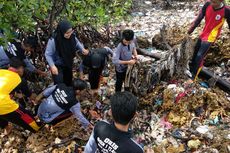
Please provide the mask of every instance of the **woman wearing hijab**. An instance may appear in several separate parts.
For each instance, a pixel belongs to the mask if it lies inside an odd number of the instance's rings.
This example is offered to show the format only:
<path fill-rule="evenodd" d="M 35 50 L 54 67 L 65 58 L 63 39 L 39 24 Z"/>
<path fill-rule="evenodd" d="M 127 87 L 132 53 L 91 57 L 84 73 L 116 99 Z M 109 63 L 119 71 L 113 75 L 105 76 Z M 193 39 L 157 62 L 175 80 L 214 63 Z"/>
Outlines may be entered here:
<path fill-rule="evenodd" d="M 59 22 L 55 34 L 54 32 L 54 36 L 49 39 L 45 53 L 45 56 L 48 63 L 49 64 L 52 75 L 53 76 L 54 84 L 63 83 L 64 83 L 68 86 L 70 86 L 72 82 L 73 73 L 72 75 L 73 60 L 77 51 L 79 50 L 83 55 L 87 55 L 89 51 L 85 49 L 76 37 L 72 28 L 71 24 L 67 21 L 63 21 Z"/>

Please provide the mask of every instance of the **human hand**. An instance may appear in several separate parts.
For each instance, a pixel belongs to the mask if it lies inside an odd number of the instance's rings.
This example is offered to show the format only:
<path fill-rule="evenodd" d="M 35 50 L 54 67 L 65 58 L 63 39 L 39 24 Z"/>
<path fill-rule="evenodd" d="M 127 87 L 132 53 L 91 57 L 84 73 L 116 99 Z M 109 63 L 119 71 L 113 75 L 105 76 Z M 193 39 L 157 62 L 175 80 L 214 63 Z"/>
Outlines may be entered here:
<path fill-rule="evenodd" d="M 86 80 L 85 76 L 84 76 L 83 72 L 80 72 L 80 79 L 82 80 Z"/>
<path fill-rule="evenodd" d="M 30 97 L 29 96 L 30 103 L 31 101 L 34 105 L 35 104 L 35 100 L 37 96 L 35 93 L 32 93 Z"/>
<path fill-rule="evenodd" d="M 147 148 L 146 151 L 146 153 L 154 153 L 154 150 L 150 148 Z"/>
<path fill-rule="evenodd" d="M 36 105 L 40 102 L 43 97 L 43 94 L 42 93 L 37 96 L 36 97 L 33 103 L 35 104 L 33 105 Z"/>
<path fill-rule="evenodd" d="M 21 93 L 15 92 L 14 97 L 21 99 L 25 96 Z"/>
<path fill-rule="evenodd" d="M 129 61 L 129 65 L 134 65 L 136 62 L 137 61 L 133 59 Z"/>
<path fill-rule="evenodd" d="M 92 131 L 94 127 L 92 124 L 89 124 L 88 129 L 90 129 Z"/>
<path fill-rule="evenodd" d="M 132 55 L 132 59 L 133 59 L 137 60 L 137 56 L 136 55 Z"/>
<path fill-rule="evenodd" d="M 58 75 L 58 70 L 56 66 L 54 65 L 55 66 L 51 66 L 50 69 L 52 74 L 54 75 Z"/>
<path fill-rule="evenodd" d="M 89 50 L 87 49 L 83 49 L 82 54 L 84 55 L 88 55 L 89 54 Z"/>
<path fill-rule="evenodd" d="M 91 124 L 89 124 L 85 130 L 88 131 L 86 132 L 90 134 L 93 130 L 94 126 Z"/>

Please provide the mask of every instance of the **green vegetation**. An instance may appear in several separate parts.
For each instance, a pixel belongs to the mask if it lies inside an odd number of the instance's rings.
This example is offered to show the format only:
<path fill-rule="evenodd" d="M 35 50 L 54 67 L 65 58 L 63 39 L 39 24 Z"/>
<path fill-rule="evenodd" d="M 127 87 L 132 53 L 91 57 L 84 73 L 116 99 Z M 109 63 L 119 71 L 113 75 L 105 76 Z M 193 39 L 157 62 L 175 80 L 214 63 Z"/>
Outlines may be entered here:
<path fill-rule="evenodd" d="M 110 23 L 108 22 L 115 22 L 124 17 L 131 6 L 132 0 L 125 0 L 127 1 L 119 0 L 0 0 L 0 22 L 1 24 L 0 29 L 3 29 L 8 39 L 12 37 L 12 33 L 16 31 L 24 32 L 26 33 L 30 32 L 34 32 L 39 26 L 42 30 L 46 29 L 50 33 L 52 32 L 55 21 L 63 18 L 67 18 L 70 21 L 76 26 L 77 25 L 90 24 L 94 26 L 105 25 Z M 4 42 L 1 40 L 0 44 Z"/>

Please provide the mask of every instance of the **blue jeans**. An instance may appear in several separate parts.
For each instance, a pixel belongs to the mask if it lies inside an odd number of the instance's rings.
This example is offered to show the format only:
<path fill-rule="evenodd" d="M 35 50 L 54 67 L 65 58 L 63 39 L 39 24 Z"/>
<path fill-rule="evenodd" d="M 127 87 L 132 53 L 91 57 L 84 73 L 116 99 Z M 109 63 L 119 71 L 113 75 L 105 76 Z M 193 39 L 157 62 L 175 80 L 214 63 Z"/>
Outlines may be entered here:
<path fill-rule="evenodd" d="M 192 72 L 194 76 L 199 75 L 197 74 L 200 67 L 201 69 L 203 66 L 204 59 L 208 52 L 208 51 L 212 44 L 211 42 L 201 41 L 203 40 L 199 39 L 198 40 L 196 44 L 195 49 L 192 60 L 191 65 L 191 72 Z"/>

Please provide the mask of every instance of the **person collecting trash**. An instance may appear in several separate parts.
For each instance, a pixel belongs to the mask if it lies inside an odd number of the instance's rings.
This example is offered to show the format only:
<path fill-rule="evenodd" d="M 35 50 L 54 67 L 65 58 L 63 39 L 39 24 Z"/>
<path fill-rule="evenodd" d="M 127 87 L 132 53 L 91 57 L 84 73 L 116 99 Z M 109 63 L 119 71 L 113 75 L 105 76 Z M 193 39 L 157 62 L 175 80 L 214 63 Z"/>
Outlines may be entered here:
<path fill-rule="evenodd" d="M 81 111 L 80 101 L 78 100 L 81 100 L 81 95 L 86 94 L 87 84 L 85 81 L 78 79 L 74 79 L 72 85 L 73 86 L 67 86 L 63 83 L 57 84 L 47 88 L 40 94 L 38 96 L 35 101 L 35 104 L 39 104 L 39 102 L 41 102 L 38 108 L 38 112 L 37 115 L 41 121 L 52 125 L 55 125 L 61 121 L 68 118 L 69 117 L 73 114 L 80 122 L 85 129 L 90 128 L 88 129 L 92 129 L 93 127 L 90 123 L 83 115 Z"/>

